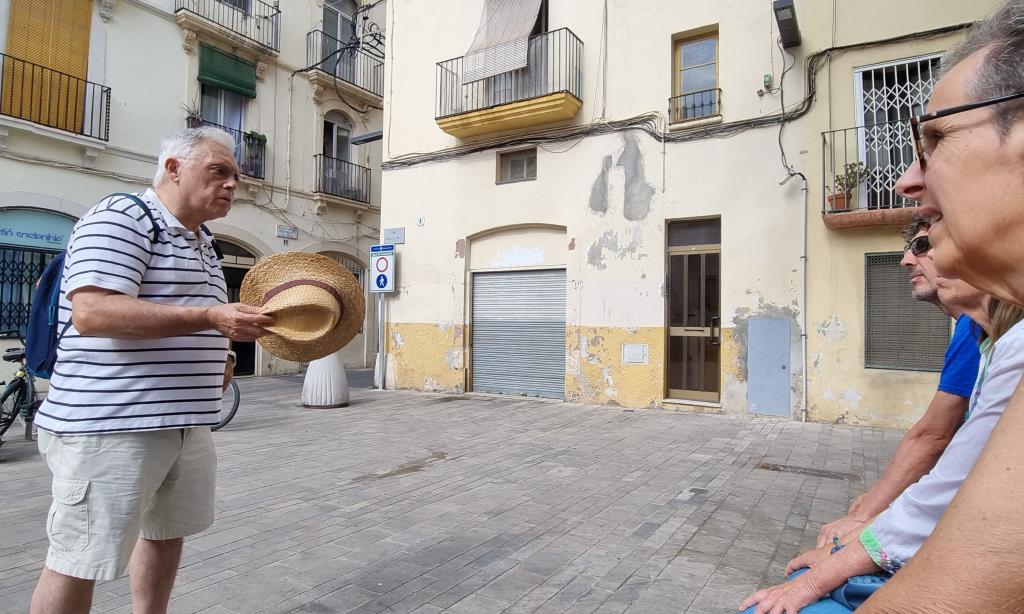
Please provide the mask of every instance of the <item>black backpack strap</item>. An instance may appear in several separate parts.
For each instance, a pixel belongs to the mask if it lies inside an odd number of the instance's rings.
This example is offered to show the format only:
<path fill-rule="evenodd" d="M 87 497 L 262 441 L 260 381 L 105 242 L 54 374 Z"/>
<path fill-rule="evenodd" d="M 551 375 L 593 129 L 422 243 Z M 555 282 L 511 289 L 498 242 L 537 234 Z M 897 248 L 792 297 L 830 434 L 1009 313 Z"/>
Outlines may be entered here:
<path fill-rule="evenodd" d="M 161 230 L 147 204 L 140 198 L 134 194 L 126 193 L 115 193 L 110 195 L 110 197 L 122 197 L 131 200 L 140 207 L 145 215 L 149 220 L 151 224 L 151 230 L 153 234 L 152 241 L 155 242 L 158 238 Z"/>

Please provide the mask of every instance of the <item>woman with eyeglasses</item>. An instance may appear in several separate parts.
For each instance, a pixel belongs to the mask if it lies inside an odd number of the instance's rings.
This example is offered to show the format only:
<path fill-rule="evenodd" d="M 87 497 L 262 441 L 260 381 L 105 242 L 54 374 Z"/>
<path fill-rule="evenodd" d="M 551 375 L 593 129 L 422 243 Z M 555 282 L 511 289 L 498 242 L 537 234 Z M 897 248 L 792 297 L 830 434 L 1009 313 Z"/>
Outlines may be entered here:
<path fill-rule="evenodd" d="M 962 281 L 938 277 L 936 283 L 942 303 L 963 305 L 967 314 L 983 328 L 982 363 L 965 421 L 931 471 L 919 481 L 905 490 L 887 510 L 847 535 L 835 538 L 833 544 L 803 553 L 786 565 L 789 582 L 753 593 L 741 605 L 750 614 L 838 614 L 851 612 L 912 558 L 932 532 L 970 471 L 1007 405 L 1024 371 L 1024 310 L 986 295 Z"/>

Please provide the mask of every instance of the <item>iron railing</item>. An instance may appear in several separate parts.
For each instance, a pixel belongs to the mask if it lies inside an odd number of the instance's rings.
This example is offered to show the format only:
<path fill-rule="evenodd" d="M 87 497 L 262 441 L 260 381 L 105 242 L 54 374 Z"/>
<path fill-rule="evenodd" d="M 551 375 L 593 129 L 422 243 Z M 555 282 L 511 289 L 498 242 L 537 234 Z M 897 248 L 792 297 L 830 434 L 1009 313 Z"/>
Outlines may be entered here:
<path fill-rule="evenodd" d="M 822 132 L 823 157 L 823 211 L 828 214 L 854 210 L 870 210 L 900 208 L 916 206 L 916 201 L 903 197 L 896 193 L 895 186 L 898 179 L 915 161 L 915 151 L 908 122 L 901 120 Z"/>
<path fill-rule="evenodd" d="M 669 98 L 669 111 L 670 123 L 677 123 L 721 114 L 721 88 L 710 89 L 692 92 Z"/>
<path fill-rule="evenodd" d="M 0 114 L 29 121 L 38 124 L 105 141 L 109 140 L 109 127 L 111 96 L 111 88 L 8 55 L 0 54 Z"/>
<path fill-rule="evenodd" d="M 316 192 L 329 194 L 368 204 L 370 199 L 371 169 L 339 159 L 320 154 L 315 156 L 316 180 Z"/>
<path fill-rule="evenodd" d="M 464 80 L 464 56 L 437 63 L 436 74 L 437 84 L 436 119 L 452 116 L 561 92 L 566 92 L 582 100 L 582 74 L 583 44 L 570 29 L 564 28 L 529 38 L 528 44 L 527 67 L 470 82 Z"/>
<path fill-rule="evenodd" d="M 307 33 L 307 65 L 369 92 L 379 97 L 383 97 L 384 83 L 384 61 L 360 49 L 346 49 L 346 44 L 318 29 Z"/>
<path fill-rule="evenodd" d="M 31 303 L 35 293 L 35 286 L 47 265 L 59 252 L 21 247 L 0 247 L 0 330 L 18 330 L 24 336 L 28 322 Z"/>
<path fill-rule="evenodd" d="M 175 0 L 175 12 L 186 11 L 205 19 L 265 48 L 275 51 L 279 51 L 281 12 L 278 7 L 258 0 Z"/>
<path fill-rule="evenodd" d="M 265 164 L 266 144 L 265 137 L 251 133 L 245 133 L 239 130 L 231 128 L 201 118 L 189 117 L 186 123 L 188 127 L 210 126 L 225 131 L 231 135 L 235 143 L 234 156 L 242 174 L 261 179 L 265 177 L 264 170 Z"/>

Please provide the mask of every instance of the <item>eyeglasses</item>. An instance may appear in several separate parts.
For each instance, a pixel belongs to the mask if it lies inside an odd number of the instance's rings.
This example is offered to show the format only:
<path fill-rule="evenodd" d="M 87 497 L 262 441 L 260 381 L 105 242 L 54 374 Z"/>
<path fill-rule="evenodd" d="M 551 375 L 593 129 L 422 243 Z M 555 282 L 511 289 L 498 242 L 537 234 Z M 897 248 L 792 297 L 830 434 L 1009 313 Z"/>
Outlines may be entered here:
<path fill-rule="evenodd" d="M 927 253 L 931 248 L 930 242 L 927 235 L 922 235 L 908 242 L 907 248 L 915 257 L 919 257 Z"/>
<path fill-rule="evenodd" d="M 922 136 L 920 125 L 925 122 L 980 108 L 997 104 L 1015 99 L 1024 98 L 1024 91 L 1018 93 L 1002 96 L 981 101 L 957 106 L 925 114 L 917 115 L 910 119 L 910 125 L 914 140 L 917 158 L 923 171 L 926 167 L 926 161 L 934 149 L 934 144 L 926 145 Z"/>

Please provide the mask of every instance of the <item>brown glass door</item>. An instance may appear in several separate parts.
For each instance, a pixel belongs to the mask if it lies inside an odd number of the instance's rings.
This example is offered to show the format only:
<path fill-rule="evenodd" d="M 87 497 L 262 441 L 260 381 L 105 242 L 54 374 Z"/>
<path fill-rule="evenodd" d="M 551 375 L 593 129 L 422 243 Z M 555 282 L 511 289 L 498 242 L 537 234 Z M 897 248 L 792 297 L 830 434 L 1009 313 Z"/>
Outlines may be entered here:
<path fill-rule="evenodd" d="M 669 223 L 667 242 L 668 290 L 667 321 L 668 325 L 667 385 L 669 398 L 714 402 L 720 401 L 720 340 L 721 332 L 720 309 L 720 280 L 721 264 L 720 241 L 720 222 L 716 218 Z"/>

